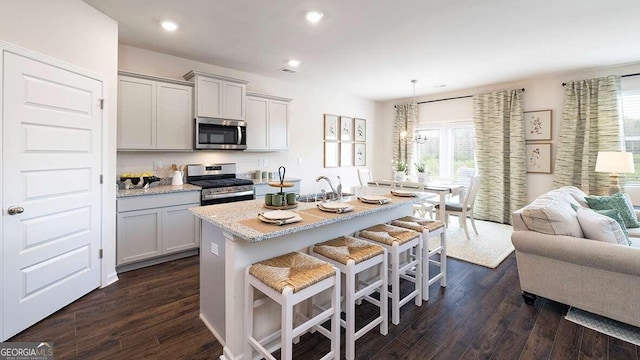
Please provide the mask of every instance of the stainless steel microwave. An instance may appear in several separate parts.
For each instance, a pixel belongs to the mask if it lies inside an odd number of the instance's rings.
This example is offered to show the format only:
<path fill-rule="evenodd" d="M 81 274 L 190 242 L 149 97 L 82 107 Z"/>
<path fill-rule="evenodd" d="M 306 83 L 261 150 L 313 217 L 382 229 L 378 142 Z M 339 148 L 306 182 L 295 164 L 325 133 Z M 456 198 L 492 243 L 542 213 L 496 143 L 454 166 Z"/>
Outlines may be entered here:
<path fill-rule="evenodd" d="M 246 141 L 246 121 L 207 118 L 195 118 L 195 150 L 215 149 L 222 150 L 243 150 L 247 148 Z"/>

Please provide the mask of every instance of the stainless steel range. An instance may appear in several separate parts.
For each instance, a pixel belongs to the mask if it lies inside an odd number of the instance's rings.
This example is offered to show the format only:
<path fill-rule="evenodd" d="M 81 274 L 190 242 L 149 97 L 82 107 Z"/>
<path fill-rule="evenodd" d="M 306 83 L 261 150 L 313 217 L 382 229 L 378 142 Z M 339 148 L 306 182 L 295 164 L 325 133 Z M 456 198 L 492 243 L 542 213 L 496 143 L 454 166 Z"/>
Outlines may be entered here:
<path fill-rule="evenodd" d="M 246 179 L 236 178 L 236 163 L 223 163 L 221 164 L 197 164 L 187 165 L 187 183 L 202 187 L 201 196 L 201 206 L 224 203 L 254 199 L 254 186 L 252 180 Z"/>

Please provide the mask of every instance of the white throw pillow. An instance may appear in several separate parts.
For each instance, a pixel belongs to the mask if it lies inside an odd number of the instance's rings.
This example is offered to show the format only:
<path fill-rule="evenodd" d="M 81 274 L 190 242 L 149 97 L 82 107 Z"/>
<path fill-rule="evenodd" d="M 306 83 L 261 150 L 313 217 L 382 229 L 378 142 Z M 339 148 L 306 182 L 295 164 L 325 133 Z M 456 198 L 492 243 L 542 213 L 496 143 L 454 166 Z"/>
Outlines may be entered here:
<path fill-rule="evenodd" d="M 588 195 L 585 193 L 580 189 L 576 187 L 572 186 L 565 186 L 559 189 L 567 193 L 572 196 L 572 197 L 580 206 L 584 207 L 588 207 L 585 197 Z"/>
<path fill-rule="evenodd" d="M 556 189 L 540 196 L 529 205 L 523 208 L 521 212 L 521 218 L 529 230 L 552 235 L 564 235 L 576 237 L 584 237 L 583 231 L 577 218 L 575 210 L 571 206 L 571 204 L 579 205 L 577 201 L 566 191 L 562 189 Z"/>
<path fill-rule="evenodd" d="M 621 227 L 616 220 L 604 215 L 598 213 L 588 208 L 579 208 L 577 211 L 577 217 L 584 233 L 585 238 L 595 240 L 628 246 L 628 242 Z"/>

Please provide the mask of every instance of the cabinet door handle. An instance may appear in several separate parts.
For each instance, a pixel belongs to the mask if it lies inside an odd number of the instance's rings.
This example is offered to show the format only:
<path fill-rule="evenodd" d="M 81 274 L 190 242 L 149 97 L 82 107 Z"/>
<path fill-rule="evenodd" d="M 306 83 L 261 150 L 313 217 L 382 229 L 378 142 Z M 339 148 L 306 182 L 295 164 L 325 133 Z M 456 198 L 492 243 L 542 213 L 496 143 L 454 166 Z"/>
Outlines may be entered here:
<path fill-rule="evenodd" d="M 10 207 L 9 207 L 7 211 L 9 215 L 15 215 L 20 214 L 24 212 L 24 208 L 22 207 L 12 206 Z"/>

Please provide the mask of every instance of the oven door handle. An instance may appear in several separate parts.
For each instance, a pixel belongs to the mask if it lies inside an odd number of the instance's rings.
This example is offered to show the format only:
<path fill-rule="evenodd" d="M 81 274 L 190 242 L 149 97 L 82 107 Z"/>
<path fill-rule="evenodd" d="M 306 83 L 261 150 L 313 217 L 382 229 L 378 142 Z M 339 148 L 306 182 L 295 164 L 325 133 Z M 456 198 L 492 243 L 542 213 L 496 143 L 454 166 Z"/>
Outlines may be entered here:
<path fill-rule="evenodd" d="M 219 199 L 234 197 L 237 197 L 250 195 L 254 195 L 254 191 L 253 190 L 249 190 L 249 191 L 226 193 L 202 195 L 202 201 Z"/>

